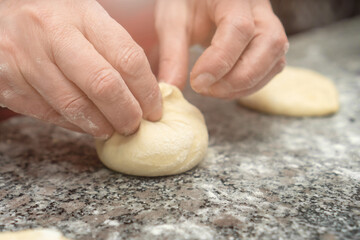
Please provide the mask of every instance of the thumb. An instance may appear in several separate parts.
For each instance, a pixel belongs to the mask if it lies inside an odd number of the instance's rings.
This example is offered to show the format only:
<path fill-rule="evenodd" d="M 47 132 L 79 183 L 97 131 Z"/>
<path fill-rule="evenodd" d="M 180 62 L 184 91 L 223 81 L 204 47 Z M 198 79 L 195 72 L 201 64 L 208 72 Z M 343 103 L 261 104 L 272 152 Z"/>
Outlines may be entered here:
<path fill-rule="evenodd" d="M 186 1 L 180 0 L 174 0 L 170 1 L 166 0 L 158 0 L 156 8 L 156 27 L 159 40 L 159 64 L 158 77 L 159 81 L 163 81 L 176 86 L 182 89 L 185 87 L 188 73 L 189 41 L 187 30 L 187 10 Z"/>

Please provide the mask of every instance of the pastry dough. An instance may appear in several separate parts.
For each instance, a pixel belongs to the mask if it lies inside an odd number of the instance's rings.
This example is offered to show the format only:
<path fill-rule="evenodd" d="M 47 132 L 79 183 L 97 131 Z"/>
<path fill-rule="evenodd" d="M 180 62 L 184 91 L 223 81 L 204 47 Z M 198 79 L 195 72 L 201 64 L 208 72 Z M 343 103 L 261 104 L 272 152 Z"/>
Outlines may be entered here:
<path fill-rule="evenodd" d="M 164 83 L 159 84 L 163 99 L 163 115 L 161 120 L 157 122 L 142 120 L 140 127 L 135 134 L 126 137 L 116 133 L 108 141 L 96 141 L 96 147 L 99 157 L 104 164 L 111 169 L 126 174 L 141 176 L 158 176 L 178 174 L 186 171 L 194 167 L 204 158 L 208 144 L 208 134 L 206 125 L 202 114 L 197 108 L 185 100 L 180 90 L 174 86 Z"/>
<path fill-rule="evenodd" d="M 287 67 L 279 74 L 267 85 L 264 88 L 250 96 L 239 99 L 238 102 L 245 107 L 270 114 L 302 117 L 303 116 L 319 116 L 332 114 L 338 111 L 339 107 L 339 102 L 337 89 L 330 79 L 316 72 L 307 69 L 292 67 Z"/>
<path fill-rule="evenodd" d="M 15 232 L 6 232 L 0 233 L 0 240 L 67 240 L 60 232 L 50 229 L 35 229 L 33 230 L 29 229 L 31 230 L 26 230 Z"/>

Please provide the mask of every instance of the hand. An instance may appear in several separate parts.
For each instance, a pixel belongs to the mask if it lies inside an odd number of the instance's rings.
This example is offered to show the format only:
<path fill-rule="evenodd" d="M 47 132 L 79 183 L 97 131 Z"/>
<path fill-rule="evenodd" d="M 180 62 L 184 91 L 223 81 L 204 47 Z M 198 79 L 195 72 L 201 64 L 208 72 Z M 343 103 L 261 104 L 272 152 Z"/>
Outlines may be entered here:
<path fill-rule="evenodd" d="M 235 98 L 250 94 L 264 86 L 269 80 L 285 67 L 285 54 L 289 45 L 281 23 L 274 14 L 268 0 L 157 0 L 156 12 L 155 16 L 160 48 L 159 73 L 159 79 L 181 87 L 185 85 L 187 77 L 188 57 L 188 49 L 190 45 L 197 44 L 209 46 L 197 61 L 190 75 L 191 86 L 197 92 L 202 94 L 220 98 Z"/>
<path fill-rule="evenodd" d="M 51 1 L 43 0 L 5 0 L 0 2 L 0 104 L 5 106 L 14 111 L 57 124 L 66 128 L 88 133 L 98 138 L 108 138 L 115 131 L 124 134 L 130 134 L 138 128 L 142 117 L 152 120 L 158 120 L 162 115 L 161 96 L 156 79 L 152 73 L 149 64 L 143 51 L 133 40 L 123 27 L 110 17 L 104 9 L 94 0 L 55 0 Z"/>

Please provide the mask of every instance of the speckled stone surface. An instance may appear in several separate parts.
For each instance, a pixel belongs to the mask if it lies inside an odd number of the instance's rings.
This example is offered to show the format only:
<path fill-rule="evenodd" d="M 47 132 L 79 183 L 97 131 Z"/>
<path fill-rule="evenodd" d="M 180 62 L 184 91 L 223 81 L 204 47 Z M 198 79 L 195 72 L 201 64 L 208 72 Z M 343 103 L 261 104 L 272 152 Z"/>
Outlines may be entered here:
<path fill-rule="evenodd" d="M 186 97 L 203 111 L 208 125 L 210 140 L 208 155 L 199 167 L 181 175 L 157 178 L 143 178 L 126 176 L 107 169 L 98 161 L 91 138 L 70 132 L 26 118 L 14 118 L 0 124 L 0 231 L 16 230 L 39 227 L 50 227 L 58 229 L 69 238 L 81 240 L 102 239 L 108 240 L 123 239 L 326 239 L 360 239 L 360 36 L 359 32 L 360 18 L 297 36 L 291 39 L 291 49 L 288 56 L 289 64 L 311 68 L 332 78 L 340 91 L 341 109 L 337 115 L 321 118 L 292 118 L 264 115 L 239 107 L 235 103 L 203 98 L 187 90 Z"/>

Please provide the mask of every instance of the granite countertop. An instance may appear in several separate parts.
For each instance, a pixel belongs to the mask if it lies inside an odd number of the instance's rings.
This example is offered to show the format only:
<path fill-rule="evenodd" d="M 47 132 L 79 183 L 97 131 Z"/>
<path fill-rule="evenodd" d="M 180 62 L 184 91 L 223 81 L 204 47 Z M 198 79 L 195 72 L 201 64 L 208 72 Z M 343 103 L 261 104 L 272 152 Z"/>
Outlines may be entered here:
<path fill-rule="evenodd" d="M 326 239 L 360 239 L 360 36 L 359 31 L 360 17 L 290 38 L 291 49 L 288 55 L 289 64 L 313 69 L 333 79 L 340 91 L 341 111 L 334 116 L 319 118 L 292 118 L 264 115 L 239 107 L 233 102 L 203 98 L 187 90 L 186 97 L 201 109 L 205 116 L 210 134 L 210 143 L 207 157 L 198 167 L 181 175 L 155 178 L 146 178 L 127 176 L 110 171 L 99 162 L 91 138 L 71 132 L 24 117 L 14 118 L 0 123 L 0 231 L 16 230 L 39 227 L 57 228 L 69 238 L 81 240 L 102 239 L 110 240 L 121 239 Z"/>

